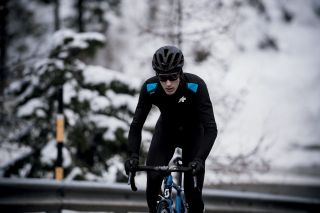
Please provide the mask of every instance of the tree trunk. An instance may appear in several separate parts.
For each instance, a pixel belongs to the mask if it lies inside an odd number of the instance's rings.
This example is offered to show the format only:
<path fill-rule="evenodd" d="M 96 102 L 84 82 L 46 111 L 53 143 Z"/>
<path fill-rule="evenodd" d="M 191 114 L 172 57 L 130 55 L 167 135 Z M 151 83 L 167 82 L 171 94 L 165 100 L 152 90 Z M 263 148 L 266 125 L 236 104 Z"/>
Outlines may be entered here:
<path fill-rule="evenodd" d="M 182 29 L 183 25 L 182 24 L 183 18 L 182 1 L 180 0 L 178 0 L 178 5 L 177 9 L 178 17 L 178 21 L 177 25 L 178 25 L 177 42 L 179 48 L 182 48 L 182 44 L 183 40 L 182 35 Z"/>
<path fill-rule="evenodd" d="M 7 70 L 6 66 L 7 56 L 7 21 L 8 9 L 7 4 L 8 6 L 8 0 L 1 0 L 0 3 L 0 97 L 2 96 L 7 82 Z M 0 98 L 0 103 L 2 106 L 2 101 Z"/>
<path fill-rule="evenodd" d="M 78 0 L 77 4 L 78 18 L 78 31 L 80 32 L 84 32 L 85 30 L 85 28 L 83 20 L 83 0 Z"/>
<path fill-rule="evenodd" d="M 60 28 L 60 16 L 59 12 L 60 4 L 60 0 L 55 0 L 54 3 L 55 3 L 54 8 L 54 17 L 55 31 L 59 30 Z"/>

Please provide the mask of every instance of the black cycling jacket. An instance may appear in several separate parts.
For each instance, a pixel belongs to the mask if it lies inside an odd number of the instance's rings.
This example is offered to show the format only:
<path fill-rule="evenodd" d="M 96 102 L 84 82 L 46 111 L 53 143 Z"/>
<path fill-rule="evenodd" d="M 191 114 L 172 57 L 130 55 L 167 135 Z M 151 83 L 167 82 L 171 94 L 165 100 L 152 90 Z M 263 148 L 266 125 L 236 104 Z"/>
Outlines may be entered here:
<path fill-rule="evenodd" d="M 139 156 L 139 152 L 141 143 L 141 133 L 143 126 L 152 106 L 153 105 L 157 106 L 161 113 L 157 126 L 167 130 L 167 132 L 176 133 L 174 132 L 183 131 L 188 132 L 200 127 L 203 128 L 203 136 L 193 143 L 199 143 L 194 147 L 199 147 L 197 151 L 196 157 L 205 160 L 210 152 L 217 135 L 217 128 L 214 116 L 212 105 L 205 82 L 199 77 L 193 74 L 187 73 L 182 73 L 180 84 L 174 95 L 167 95 L 164 91 L 157 77 L 155 76 L 146 80 L 141 89 L 139 99 L 133 120 L 130 127 L 128 140 L 129 144 L 129 151 L 131 155 L 134 154 Z"/>

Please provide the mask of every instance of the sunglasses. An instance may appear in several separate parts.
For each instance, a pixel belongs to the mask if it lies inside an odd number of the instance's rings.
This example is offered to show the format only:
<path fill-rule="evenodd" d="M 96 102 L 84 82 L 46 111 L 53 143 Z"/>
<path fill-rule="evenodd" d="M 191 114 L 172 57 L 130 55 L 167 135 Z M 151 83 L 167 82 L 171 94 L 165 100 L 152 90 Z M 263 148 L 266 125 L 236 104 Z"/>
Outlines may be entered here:
<path fill-rule="evenodd" d="M 174 81 L 178 79 L 180 74 L 180 72 L 175 72 L 177 73 L 163 74 L 158 74 L 158 77 L 160 81 L 165 82 L 168 80 L 170 81 Z"/>

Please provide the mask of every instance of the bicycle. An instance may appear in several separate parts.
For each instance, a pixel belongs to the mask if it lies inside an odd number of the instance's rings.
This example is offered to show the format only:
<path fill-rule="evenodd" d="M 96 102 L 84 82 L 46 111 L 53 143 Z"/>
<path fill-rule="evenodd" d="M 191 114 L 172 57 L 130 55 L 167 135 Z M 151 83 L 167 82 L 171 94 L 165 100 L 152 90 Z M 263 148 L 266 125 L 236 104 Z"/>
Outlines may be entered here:
<path fill-rule="evenodd" d="M 192 172 L 193 168 L 191 167 L 182 167 L 182 160 L 180 157 L 176 157 L 173 162 L 175 164 L 172 166 L 151 166 L 139 165 L 134 171 L 153 171 L 162 172 L 166 175 L 163 180 L 163 189 L 161 195 L 159 195 L 160 199 L 157 205 L 157 213 L 188 213 L 188 204 L 185 202 L 184 197 L 182 185 L 182 173 L 188 172 Z M 128 183 L 131 187 L 132 191 L 138 191 L 135 182 L 135 172 L 132 173 L 129 173 Z M 173 172 L 177 172 L 177 183 L 175 183 L 171 174 Z M 197 188 L 197 180 L 196 176 L 193 176 L 194 187 Z M 176 190 L 175 201 L 174 203 L 174 198 L 172 194 L 172 189 Z"/>

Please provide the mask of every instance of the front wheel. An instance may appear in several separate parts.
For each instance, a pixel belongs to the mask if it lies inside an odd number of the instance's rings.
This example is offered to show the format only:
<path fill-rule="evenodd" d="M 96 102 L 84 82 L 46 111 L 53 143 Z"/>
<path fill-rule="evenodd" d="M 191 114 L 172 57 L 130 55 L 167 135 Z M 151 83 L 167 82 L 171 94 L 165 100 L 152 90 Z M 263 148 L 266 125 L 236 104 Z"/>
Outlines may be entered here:
<path fill-rule="evenodd" d="M 167 202 L 165 201 L 163 201 L 159 203 L 157 209 L 157 213 L 170 213 L 170 210 Z"/>

